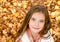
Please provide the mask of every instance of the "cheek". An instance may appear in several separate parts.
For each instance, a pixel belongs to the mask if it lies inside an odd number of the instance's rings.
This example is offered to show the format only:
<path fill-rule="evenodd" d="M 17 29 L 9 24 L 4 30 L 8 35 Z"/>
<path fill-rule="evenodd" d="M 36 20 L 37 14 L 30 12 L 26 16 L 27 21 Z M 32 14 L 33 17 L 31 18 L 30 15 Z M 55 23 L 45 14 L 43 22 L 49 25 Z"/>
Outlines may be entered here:
<path fill-rule="evenodd" d="M 44 26 L 44 23 L 43 23 L 38 26 L 41 28 L 45 27 Z"/>
<path fill-rule="evenodd" d="M 29 25 L 34 25 L 34 22 L 30 20 L 29 23 Z"/>

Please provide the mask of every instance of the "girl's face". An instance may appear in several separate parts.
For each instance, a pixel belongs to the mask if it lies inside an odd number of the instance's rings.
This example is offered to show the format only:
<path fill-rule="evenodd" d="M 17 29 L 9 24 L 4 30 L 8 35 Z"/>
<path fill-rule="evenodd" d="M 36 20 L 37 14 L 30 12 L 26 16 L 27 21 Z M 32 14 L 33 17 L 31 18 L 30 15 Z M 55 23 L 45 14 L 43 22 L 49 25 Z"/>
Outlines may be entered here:
<path fill-rule="evenodd" d="M 41 12 L 37 12 L 33 13 L 33 14 L 29 22 L 29 27 L 30 31 L 34 33 L 38 33 L 43 29 L 45 21 L 45 17 L 43 13 Z"/>

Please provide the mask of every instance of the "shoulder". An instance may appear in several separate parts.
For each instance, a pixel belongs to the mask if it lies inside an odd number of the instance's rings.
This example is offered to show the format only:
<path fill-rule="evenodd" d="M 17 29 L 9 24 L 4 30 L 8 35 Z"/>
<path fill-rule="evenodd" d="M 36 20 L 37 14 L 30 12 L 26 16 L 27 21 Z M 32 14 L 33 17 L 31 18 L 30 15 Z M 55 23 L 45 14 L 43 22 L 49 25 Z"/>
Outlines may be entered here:
<path fill-rule="evenodd" d="M 29 38 L 28 37 L 27 32 L 25 32 L 22 37 L 22 39 L 21 37 L 22 42 L 29 42 Z"/>
<path fill-rule="evenodd" d="M 22 36 L 23 37 L 20 36 L 17 38 L 15 42 L 30 42 L 26 31 Z"/>
<path fill-rule="evenodd" d="M 48 33 L 43 36 L 42 40 L 48 42 L 54 42 L 54 40 L 52 36 L 50 31 L 48 31 Z"/>
<path fill-rule="evenodd" d="M 41 42 L 54 42 L 54 41 L 53 37 L 48 37 L 50 38 L 42 38 Z"/>

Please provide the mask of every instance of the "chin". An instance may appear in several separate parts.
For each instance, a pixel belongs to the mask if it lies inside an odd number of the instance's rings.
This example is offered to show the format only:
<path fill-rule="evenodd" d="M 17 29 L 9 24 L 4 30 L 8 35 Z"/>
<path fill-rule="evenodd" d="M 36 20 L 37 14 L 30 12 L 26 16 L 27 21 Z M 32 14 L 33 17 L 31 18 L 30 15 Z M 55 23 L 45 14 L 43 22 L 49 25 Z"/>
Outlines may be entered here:
<path fill-rule="evenodd" d="M 35 33 L 39 33 L 41 31 L 36 30 L 32 31 Z"/>

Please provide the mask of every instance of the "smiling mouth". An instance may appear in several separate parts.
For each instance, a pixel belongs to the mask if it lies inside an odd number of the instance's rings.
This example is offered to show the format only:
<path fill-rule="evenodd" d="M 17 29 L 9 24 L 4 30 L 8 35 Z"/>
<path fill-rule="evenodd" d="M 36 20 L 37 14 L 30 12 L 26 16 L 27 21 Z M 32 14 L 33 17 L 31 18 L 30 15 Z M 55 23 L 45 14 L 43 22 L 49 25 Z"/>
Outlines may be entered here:
<path fill-rule="evenodd" d="M 40 28 L 37 28 L 33 27 L 33 28 L 38 30 Z"/>

